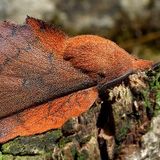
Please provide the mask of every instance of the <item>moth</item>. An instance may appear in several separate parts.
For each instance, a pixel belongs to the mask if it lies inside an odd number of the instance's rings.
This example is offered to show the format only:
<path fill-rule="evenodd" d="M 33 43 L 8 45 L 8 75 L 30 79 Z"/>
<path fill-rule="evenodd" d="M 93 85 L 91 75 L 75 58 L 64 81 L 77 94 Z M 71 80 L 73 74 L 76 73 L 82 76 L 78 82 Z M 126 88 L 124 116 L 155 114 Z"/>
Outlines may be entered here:
<path fill-rule="evenodd" d="M 131 73 L 137 70 L 143 70 L 149 68 L 153 65 L 153 61 L 138 59 L 128 53 L 113 42 L 107 39 L 94 35 L 79 35 L 74 37 L 70 37 L 60 30 L 40 20 L 27 16 L 25 24 L 19 25 L 8 22 L 1 22 L 0 25 L 0 143 L 3 143 L 18 136 L 26 136 L 44 132 L 51 129 L 59 128 L 70 118 L 81 114 L 90 108 L 97 98 L 100 92 L 105 91 L 108 86 L 115 85 L 118 81 L 123 79 Z"/>

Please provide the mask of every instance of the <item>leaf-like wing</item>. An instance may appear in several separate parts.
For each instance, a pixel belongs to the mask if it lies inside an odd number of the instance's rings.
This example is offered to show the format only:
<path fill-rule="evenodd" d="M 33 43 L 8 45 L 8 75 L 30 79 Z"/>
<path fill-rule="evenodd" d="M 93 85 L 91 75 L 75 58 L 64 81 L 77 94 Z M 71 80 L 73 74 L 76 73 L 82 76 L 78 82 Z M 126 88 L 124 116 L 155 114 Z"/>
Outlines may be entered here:
<path fill-rule="evenodd" d="M 2 118 L 22 110 L 31 106 L 43 103 L 68 94 L 95 85 L 95 83 L 87 76 L 83 74 L 79 71 L 73 68 L 70 63 L 56 57 L 56 51 L 52 52 L 44 47 L 40 41 L 38 37 L 34 36 L 33 32 L 30 26 L 26 25 L 21 25 L 23 26 L 7 23 L 9 22 L 5 22 L 0 24 L 0 118 Z"/>
<path fill-rule="evenodd" d="M 68 37 L 65 33 L 52 25 L 50 25 L 43 21 L 38 19 L 33 18 L 28 16 L 26 19 L 26 24 L 30 26 L 32 29 L 33 30 L 33 34 L 37 36 L 41 42 L 44 47 L 51 51 L 52 51 L 56 52 L 56 56 L 63 56 L 63 51 L 65 47 L 65 42 Z"/>
<path fill-rule="evenodd" d="M 56 99 L 51 102 L 46 103 L 46 104 L 31 108 L 32 109 L 27 109 L 22 112 L 19 113 L 3 119 L 0 122 L 0 143 L 3 143 L 9 140 L 18 136 L 25 136 L 43 132 L 48 130 L 57 128 L 61 127 L 64 123 L 65 122 L 72 117 L 77 116 L 84 112 L 88 110 L 95 101 L 98 95 L 98 91 L 94 88 L 89 88 L 63 97 Z"/>

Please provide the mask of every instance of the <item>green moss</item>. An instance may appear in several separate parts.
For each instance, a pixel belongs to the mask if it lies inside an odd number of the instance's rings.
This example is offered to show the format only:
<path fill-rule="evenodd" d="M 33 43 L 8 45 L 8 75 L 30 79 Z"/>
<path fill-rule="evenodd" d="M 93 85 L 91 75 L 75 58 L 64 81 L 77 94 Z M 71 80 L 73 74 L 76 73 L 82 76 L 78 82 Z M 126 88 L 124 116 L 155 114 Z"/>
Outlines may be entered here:
<path fill-rule="evenodd" d="M 15 156 L 9 155 L 3 155 L 2 158 L 2 160 L 15 160 L 14 157 Z"/>
<path fill-rule="evenodd" d="M 48 160 L 52 158 L 52 155 L 50 154 L 47 154 L 43 155 L 38 155 L 34 156 L 36 155 L 32 156 L 18 156 L 14 157 L 14 160 L 47 160 L 48 158 Z"/>
<path fill-rule="evenodd" d="M 88 151 L 84 150 L 78 155 L 78 156 L 77 160 L 87 160 L 89 158 Z"/>
<path fill-rule="evenodd" d="M 90 141 L 91 137 L 91 135 L 86 136 L 81 138 L 80 136 L 81 139 L 79 141 L 80 145 L 84 145 L 85 144 L 89 141 Z"/>
<path fill-rule="evenodd" d="M 150 94 L 149 89 L 145 90 L 143 90 L 142 93 L 144 102 L 144 106 L 147 108 L 151 109 L 151 105 L 150 98 L 149 100 Z"/>
<path fill-rule="evenodd" d="M 44 153 L 48 152 L 54 148 L 58 140 L 62 137 L 62 133 L 61 130 L 54 130 L 56 131 L 51 131 L 46 133 L 42 135 L 33 136 L 27 137 L 20 137 L 3 145 L 2 146 L 2 153 L 16 155 L 29 155 L 42 154 L 46 154 Z"/>
<path fill-rule="evenodd" d="M 49 159 L 47 160 L 52 159 L 52 153 L 46 153 L 48 154 L 41 155 L 27 156 L 15 156 L 7 154 L 2 155 L 1 153 L 0 157 L 0 160 L 45 160 Z"/>
<path fill-rule="evenodd" d="M 88 154 L 86 150 L 86 152 L 82 151 L 84 152 L 78 151 L 78 148 L 76 146 L 72 146 L 71 151 L 72 157 L 77 160 L 84 160 L 88 159 L 89 155 Z"/>
<path fill-rule="evenodd" d="M 85 156 L 86 155 L 80 154 L 77 159 L 78 160 L 86 160 L 88 158 Z"/>
<path fill-rule="evenodd" d="M 160 65 L 156 67 L 155 70 L 152 70 L 147 73 L 147 74 L 149 78 L 148 88 L 144 91 L 142 91 L 143 96 L 144 100 L 145 107 L 146 107 L 153 110 L 154 114 L 154 116 L 155 116 L 160 113 Z"/>
<path fill-rule="evenodd" d="M 0 152 L 0 160 L 2 160 L 2 152 Z"/>
<path fill-rule="evenodd" d="M 68 143 L 72 141 L 73 140 L 69 137 L 64 137 L 62 138 L 61 138 L 58 144 L 59 147 L 62 148 Z"/>
<path fill-rule="evenodd" d="M 160 113 L 160 71 L 155 77 L 154 84 L 156 85 L 151 89 L 154 90 L 155 94 L 155 109 L 154 114 L 155 116 Z"/>
<path fill-rule="evenodd" d="M 120 143 L 123 141 L 126 136 L 128 132 L 131 127 L 130 122 L 127 120 L 124 124 L 123 122 L 123 126 L 120 128 L 119 129 L 118 133 L 116 137 L 117 143 L 119 142 Z"/>
<path fill-rule="evenodd" d="M 74 159 L 77 159 L 78 154 L 78 150 L 77 150 L 76 146 L 72 146 L 70 150 L 71 150 L 72 157 L 74 157 Z"/>

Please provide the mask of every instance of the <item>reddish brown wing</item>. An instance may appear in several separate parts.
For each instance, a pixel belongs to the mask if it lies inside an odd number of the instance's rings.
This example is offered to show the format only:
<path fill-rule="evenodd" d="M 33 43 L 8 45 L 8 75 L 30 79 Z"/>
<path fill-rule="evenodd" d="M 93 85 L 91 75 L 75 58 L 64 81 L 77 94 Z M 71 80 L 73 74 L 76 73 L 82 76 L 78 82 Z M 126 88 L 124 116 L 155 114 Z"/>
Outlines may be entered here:
<path fill-rule="evenodd" d="M 7 141 L 18 136 L 25 136 L 43 132 L 52 129 L 61 127 L 65 121 L 66 121 L 72 117 L 77 116 L 89 109 L 96 99 L 98 95 L 97 94 L 97 90 L 93 88 L 83 90 L 58 99 L 56 99 L 51 102 L 46 103 L 46 104 L 31 108 L 32 109 L 27 109 L 24 111 L 9 117 L 5 118 L 0 121 L 0 143 L 6 142 Z"/>
<path fill-rule="evenodd" d="M 51 51 L 56 51 L 56 56 L 62 56 L 64 48 L 65 48 L 65 42 L 68 37 L 64 32 L 58 29 L 52 25 L 50 25 L 45 22 L 38 19 L 33 18 L 28 16 L 26 19 L 26 24 L 30 26 L 32 28 L 34 35 L 36 35 L 39 39 L 44 47 Z"/>
<path fill-rule="evenodd" d="M 39 41 L 39 38 L 35 37 L 30 27 L 26 25 L 20 26 L 5 22 L 0 24 L 0 118 L 2 118 L 24 109 L 34 105 L 43 103 L 51 99 L 66 95 L 72 92 L 93 86 L 94 82 L 87 76 L 81 73 L 75 69 L 67 62 L 60 60 L 56 58 L 56 52 L 52 53 L 48 49 L 44 49 L 44 48 Z"/>

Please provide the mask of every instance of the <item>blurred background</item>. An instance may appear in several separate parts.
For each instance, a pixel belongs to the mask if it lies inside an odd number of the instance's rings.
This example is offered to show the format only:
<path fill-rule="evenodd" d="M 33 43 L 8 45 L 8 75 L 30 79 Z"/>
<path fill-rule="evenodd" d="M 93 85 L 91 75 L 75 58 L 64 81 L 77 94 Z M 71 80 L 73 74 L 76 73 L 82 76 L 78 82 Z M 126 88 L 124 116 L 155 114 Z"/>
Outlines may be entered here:
<path fill-rule="evenodd" d="M 65 31 L 71 36 L 79 34 L 96 34 L 110 39 L 114 41 L 130 53 L 140 57 L 140 58 L 151 59 L 155 61 L 160 61 L 160 0 L 0 0 L 0 20 L 10 20 L 19 23 L 24 23 L 26 15 L 32 16 L 49 22 L 60 27 L 61 29 Z"/>

